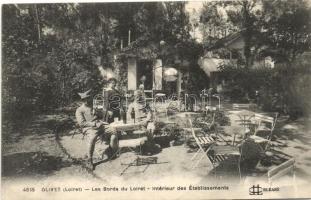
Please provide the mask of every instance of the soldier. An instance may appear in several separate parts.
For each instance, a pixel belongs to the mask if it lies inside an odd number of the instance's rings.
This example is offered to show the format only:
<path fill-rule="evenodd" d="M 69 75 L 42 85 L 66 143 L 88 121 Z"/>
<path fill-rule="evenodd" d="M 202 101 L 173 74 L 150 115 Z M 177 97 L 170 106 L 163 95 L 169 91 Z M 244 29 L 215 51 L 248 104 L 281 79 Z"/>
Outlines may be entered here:
<path fill-rule="evenodd" d="M 96 140 L 100 134 L 104 135 L 105 137 L 109 139 L 109 155 L 107 156 L 111 157 L 114 156 L 118 148 L 118 140 L 117 136 L 116 131 L 114 128 L 109 126 L 108 123 L 98 120 L 97 117 L 92 114 L 92 99 L 90 95 L 89 94 L 90 90 L 87 91 L 83 93 L 78 93 L 81 98 L 82 104 L 81 106 L 77 108 L 75 115 L 78 123 L 80 127 L 81 127 L 83 131 L 90 139 L 88 150 L 88 154 L 89 162 L 94 170 L 94 166 L 92 158 L 96 141 Z"/>

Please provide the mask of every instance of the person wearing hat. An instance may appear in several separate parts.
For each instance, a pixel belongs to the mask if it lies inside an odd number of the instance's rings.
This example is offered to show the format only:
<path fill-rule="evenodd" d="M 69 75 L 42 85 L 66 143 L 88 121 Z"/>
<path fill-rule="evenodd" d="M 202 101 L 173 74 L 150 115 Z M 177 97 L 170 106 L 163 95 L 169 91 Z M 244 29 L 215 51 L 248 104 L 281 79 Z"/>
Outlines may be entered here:
<path fill-rule="evenodd" d="M 90 90 L 87 91 L 83 93 L 78 93 L 81 99 L 82 103 L 82 105 L 76 109 L 76 113 L 75 114 L 77 122 L 79 125 L 90 140 L 88 149 L 88 153 L 89 161 L 92 166 L 93 170 L 94 169 L 93 160 L 92 160 L 96 139 L 98 134 L 102 134 L 107 137 L 104 138 L 110 138 L 109 145 L 109 157 L 116 154 L 113 153 L 116 152 L 118 148 L 118 141 L 117 134 L 116 130 L 112 127 L 111 127 L 105 122 L 98 120 L 97 117 L 92 114 L 92 99 L 90 94 Z"/>
<path fill-rule="evenodd" d="M 123 96 L 122 95 L 116 88 L 116 86 L 117 80 L 114 78 L 109 78 L 108 81 L 108 87 L 104 89 L 103 93 L 104 99 L 104 118 L 106 122 L 111 123 L 113 122 L 115 118 L 121 119 L 122 103 Z"/>

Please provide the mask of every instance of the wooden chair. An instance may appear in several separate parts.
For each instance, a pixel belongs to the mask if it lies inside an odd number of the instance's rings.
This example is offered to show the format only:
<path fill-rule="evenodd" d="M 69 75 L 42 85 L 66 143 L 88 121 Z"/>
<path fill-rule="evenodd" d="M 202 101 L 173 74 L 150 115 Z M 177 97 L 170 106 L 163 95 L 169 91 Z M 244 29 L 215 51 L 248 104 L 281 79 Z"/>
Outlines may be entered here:
<path fill-rule="evenodd" d="M 145 100 L 148 101 L 153 102 L 154 100 L 154 91 L 152 90 L 144 90 L 144 92 L 146 96 Z"/>
<path fill-rule="evenodd" d="M 104 104 L 104 100 L 102 95 L 100 94 L 98 94 L 94 96 L 93 101 L 93 110 L 99 109 L 103 109 Z"/>
<path fill-rule="evenodd" d="M 190 119 L 188 119 L 188 123 L 189 123 L 192 135 L 199 148 L 197 152 L 195 153 L 191 159 L 192 162 L 195 159 L 199 153 L 203 153 L 203 154 L 199 160 L 195 163 L 193 163 L 192 168 L 195 168 L 200 162 L 204 157 L 208 160 L 210 161 L 209 157 L 208 157 L 207 153 L 215 142 L 215 139 L 208 135 L 199 137 L 196 136 L 195 131 L 193 127 L 192 123 Z"/>
<path fill-rule="evenodd" d="M 160 116 L 164 114 L 165 120 L 168 121 L 168 113 L 167 106 L 169 106 L 165 103 L 161 103 L 156 105 L 155 104 L 154 109 L 155 114 L 154 116 L 156 121 L 159 120 Z"/>
<path fill-rule="evenodd" d="M 212 115 L 212 121 L 210 122 L 201 122 L 199 123 L 207 127 L 208 130 L 211 130 L 215 125 L 215 118 L 216 114 L 215 111 Z"/>
<path fill-rule="evenodd" d="M 192 168 L 195 168 L 200 162 L 204 157 L 210 162 L 215 170 L 215 177 L 217 174 L 216 167 L 221 163 L 228 161 L 232 158 L 238 158 L 237 163 L 238 168 L 239 176 L 241 179 L 240 164 L 241 155 L 238 148 L 239 147 L 225 146 L 222 145 L 216 146 L 217 138 L 213 138 L 212 136 L 208 135 L 197 137 L 193 128 L 191 120 L 189 118 L 189 123 L 191 127 L 192 131 L 192 135 L 194 138 L 199 148 L 199 150 L 194 154 L 195 155 L 191 158 L 192 162 L 199 153 L 203 153 L 203 154 L 199 160 L 195 163 L 193 163 Z"/>
<path fill-rule="evenodd" d="M 255 129 L 255 130 L 254 134 L 249 137 L 252 139 L 257 143 L 263 144 L 265 149 L 267 148 L 272 138 L 272 136 L 277 120 L 277 118 L 278 114 L 276 113 L 274 118 L 272 117 L 261 114 L 257 114 L 257 112 L 254 117 Z M 266 137 L 257 135 L 260 132 L 268 132 L 267 136 Z M 268 125 L 270 126 L 267 126 Z"/>
<path fill-rule="evenodd" d="M 208 157 L 212 164 L 215 171 L 215 176 L 217 176 L 217 167 L 224 163 L 228 163 L 236 165 L 238 172 L 240 180 L 241 178 L 241 171 L 240 166 L 241 158 L 241 154 L 238 147 L 232 146 L 225 146 L 221 145 L 215 146 L 212 146 L 208 153 Z"/>

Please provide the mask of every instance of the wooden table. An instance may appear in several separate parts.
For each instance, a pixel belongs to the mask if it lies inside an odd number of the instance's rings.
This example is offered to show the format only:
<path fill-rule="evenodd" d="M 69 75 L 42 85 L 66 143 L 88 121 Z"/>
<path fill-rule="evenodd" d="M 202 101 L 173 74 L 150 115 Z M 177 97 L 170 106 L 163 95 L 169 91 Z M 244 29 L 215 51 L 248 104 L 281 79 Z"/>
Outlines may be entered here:
<path fill-rule="evenodd" d="M 124 124 L 123 122 L 114 122 L 109 125 L 109 126 L 113 127 L 118 131 L 131 131 L 138 130 L 146 126 L 146 123 L 145 122 L 129 123 Z"/>
<path fill-rule="evenodd" d="M 212 146 L 211 150 L 213 150 L 215 155 L 227 155 L 240 156 L 240 152 L 238 147 L 228 146 Z"/>

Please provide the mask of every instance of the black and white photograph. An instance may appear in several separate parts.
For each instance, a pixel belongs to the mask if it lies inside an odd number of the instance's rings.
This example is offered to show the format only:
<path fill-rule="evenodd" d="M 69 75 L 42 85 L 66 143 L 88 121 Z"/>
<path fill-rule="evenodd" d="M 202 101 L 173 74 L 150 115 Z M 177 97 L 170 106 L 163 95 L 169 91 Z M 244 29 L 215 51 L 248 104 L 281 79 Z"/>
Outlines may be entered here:
<path fill-rule="evenodd" d="M 311 162 L 311 0 L 219 0 L 215 1 L 138 1 L 116 2 L 51 1 L 19 3 L 8 2 L 1 5 L 1 191 L 3 199 L 130 199 L 273 199 L 310 198 Z"/>

